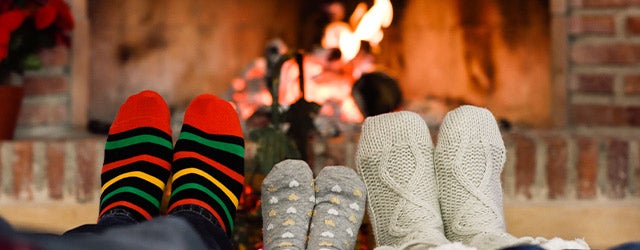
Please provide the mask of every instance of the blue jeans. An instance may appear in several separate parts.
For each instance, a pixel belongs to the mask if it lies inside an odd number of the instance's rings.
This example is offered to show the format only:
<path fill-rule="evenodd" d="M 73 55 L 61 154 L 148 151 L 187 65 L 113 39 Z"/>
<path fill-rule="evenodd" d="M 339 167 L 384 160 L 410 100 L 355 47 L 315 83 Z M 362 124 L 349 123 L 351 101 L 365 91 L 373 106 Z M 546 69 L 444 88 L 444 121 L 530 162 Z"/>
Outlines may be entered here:
<path fill-rule="evenodd" d="M 209 212 L 200 207 L 191 205 L 184 205 L 174 209 L 170 215 L 155 218 L 151 220 L 139 223 L 132 219 L 128 212 L 122 209 L 114 209 L 100 219 L 97 224 L 91 224 L 83 225 L 68 231 L 62 235 L 28 232 L 19 232 L 14 230 L 0 218 L 0 249 L 13 249 L 24 247 L 19 249 L 153 249 L 234 249 L 228 236 Z"/>

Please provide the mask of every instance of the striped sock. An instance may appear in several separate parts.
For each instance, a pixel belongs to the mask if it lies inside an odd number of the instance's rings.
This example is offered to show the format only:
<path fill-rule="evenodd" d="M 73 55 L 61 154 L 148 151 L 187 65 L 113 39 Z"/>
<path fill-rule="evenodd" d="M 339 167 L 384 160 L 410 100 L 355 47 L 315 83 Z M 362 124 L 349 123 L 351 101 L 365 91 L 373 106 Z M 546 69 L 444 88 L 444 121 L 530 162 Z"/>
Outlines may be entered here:
<path fill-rule="evenodd" d="M 101 191 L 99 220 L 105 215 L 117 208 L 125 209 L 137 221 L 147 220 L 159 214 L 160 203 L 166 183 L 170 174 L 171 159 L 173 154 L 169 110 L 167 105 L 160 95 L 151 91 L 144 91 L 128 98 L 120 108 L 116 117 L 110 128 L 105 147 L 104 163 L 101 175 Z"/>
<path fill-rule="evenodd" d="M 205 209 L 215 218 L 220 226 L 230 235 L 234 228 L 234 220 L 239 198 L 244 184 L 244 141 L 238 117 L 236 112 L 229 103 L 211 94 L 203 94 L 193 100 L 187 109 L 184 118 L 183 126 L 176 144 L 172 169 L 172 191 L 168 209 L 169 213 L 179 211 L 181 206 L 190 205 L 195 205 Z"/>

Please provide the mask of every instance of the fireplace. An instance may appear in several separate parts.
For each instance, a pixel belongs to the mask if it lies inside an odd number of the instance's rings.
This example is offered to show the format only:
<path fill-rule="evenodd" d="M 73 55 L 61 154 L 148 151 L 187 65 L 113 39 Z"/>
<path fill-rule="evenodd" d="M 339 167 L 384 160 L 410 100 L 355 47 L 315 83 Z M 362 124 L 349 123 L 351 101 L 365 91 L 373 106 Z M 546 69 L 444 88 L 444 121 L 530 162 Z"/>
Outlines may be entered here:
<path fill-rule="evenodd" d="M 640 144 L 640 75 L 637 39 L 640 35 L 639 2 L 626 0 L 490 1 L 465 1 L 465 9 L 458 5 L 459 1 L 392 0 L 395 16 L 391 26 L 387 28 L 379 51 L 374 54 L 374 66 L 397 79 L 405 90 L 406 108 L 422 113 L 437 134 L 438 115 L 461 103 L 481 101 L 512 126 L 502 134 L 507 147 L 507 161 L 502 175 L 508 230 L 517 235 L 559 236 L 566 238 L 585 237 L 594 248 L 607 248 L 619 243 L 637 239 L 638 223 L 638 201 L 640 190 L 639 148 Z M 71 50 L 62 47 L 41 53 L 46 68 L 24 76 L 27 95 L 21 114 L 17 140 L 0 142 L 3 203 L 18 204 L 18 214 L 24 214 L 24 207 L 45 207 L 52 204 L 88 204 L 87 223 L 95 221 L 95 209 L 104 141 L 104 137 L 84 134 L 88 118 L 109 121 L 125 97 L 144 88 L 152 88 L 162 93 L 169 101 L 176 117 L 191 98 L 204 91 L 226 96 L 233 81 L 253 59 L 262 55 L 265 44 L 274 37 L 280 37 L 292 48 L 310 51 L 320 40 L 325 23 L 318 10 L 328 1 L 284 0 L 251 1 L 201 0 L 173 1 L 107 1 L 67 0 L 72 6 L 78 23 Z M 549 71 L 535 77 L 550 78 L 545 84 L 523 85 L 512 83 L 518 91 L 539 94 L 529 88 L 544 86 L 548 97 L 543 104 L 524 108 L 511 116 L 508 109 L 496 106 L 494 99 L 506 100 L 507 104 L 529 101 L 528 97 L 506 98 L 497 94 L 507 76 L 498 75 L 523 69 L 504 68 L 503 59 L 526 68 L 525 59 L 535 61 L 546 56 L 549 60 L 535 72 Z M 351 155 L 356 145 L 358 123 L 339 136 L 317 140 L 318 164 L 342 164 L 353 166 Z M 454 77 L 473 79 L 474 98 L 442 95 L 425 87 L 425 75 L 432 79 L 448 77 L 443 72 L 464 72 Z M 442 44 L 469 49 L 468 64 L 457 55 L 456 66 L 438 71 L 425 67 L 437 55 L 454 60 L 439 49 L 414 48 L 423 43 L 437 45 Z M 513 42 L 500 37 L 500 33 L 519 34 L 526 31 L 541 35 L 544 28 L 548 31 L 548 41 L 529 35 L 526 41 L 515 41 L 516 46 L 496 48 Z M 532 48 L 548 47 L 548 53 L 531 58 L 517 53 L 533 41 L 541 41 Z M 536 12 L 515 16 L 497 14 L 488 19 L 478 13 L 509 13 L 523 5 Z M 547 27 L 532 27 L 526 20 L 546 20 Z M 344 0 L 346 10 L 353 10 L 359 1 Z M 438 30 L 449 35 L 447 39 L 431 35 Z M 445 28 L 456 21 L 468 28 Z M 544 110 L 538 120 L 529 121 L 538 115 L 532 109 Z M 469 43 L 489 36 L 491 42 Z M 495 25 L 507 19 L 515 26 Z M 599 214 L 586 223 L 583 217 Z M 48 219 L 33 219 L 43 226 Z M 429 20 L 428 16 L 438 16 L 446 19 Z M 486 79 L 494 79 L 494 84 L 484 84 Z M 602 224 L 612 229 L 602 233 Z M 506 59 L 506 51 L 516 54 Z M 483 11 L 466 13 L 469 8 Z"/>

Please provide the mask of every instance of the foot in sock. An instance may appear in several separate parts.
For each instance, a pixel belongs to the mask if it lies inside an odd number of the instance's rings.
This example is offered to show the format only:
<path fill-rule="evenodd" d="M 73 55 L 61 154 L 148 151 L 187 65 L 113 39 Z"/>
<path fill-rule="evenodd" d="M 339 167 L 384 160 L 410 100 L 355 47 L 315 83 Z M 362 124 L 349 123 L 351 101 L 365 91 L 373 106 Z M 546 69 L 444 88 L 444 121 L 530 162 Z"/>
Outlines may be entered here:
<path fill-rule="evenodd" d="M 589 249 L 588 243 L 580 239 L 569 241 L 557 238 L 549 240 L 542 238 L 525 237 L 517 238 L 506 232 L 503 212 L 502 193 L 500 177 L 506 158 L 506 150 L 498 127 L 495 119 L 489 110 L 472 106 L 466 105 L 451 111 L 445 116 L 440 131 L 434 157 L 439 190 L 441 209 L 447 238 L 452 241 L 458 241 L 479 249 L 497 249 L 515 245 L 526 244 L 540 245 L 546 248 L 570 248 Z M 546 247 L 552 245 L 556 247 Z"/>
<path fill-rule="evenodd" d="M 447 238 L 452 241 L 459 241 L 465 244 L 483 249 L 496 249 L 516 243 L 517 239 L 506 232 L 504 220 L 500 177 L 505 160 L 505 147 L 495 119 L 491 113 L 485 109 L 467 105 L 457 108 L 446 115 L 441 126 L 434 156 L 440 196 L 441 209 Z"/>
<path fill-rule="evenodd" d="M 116 216 L 126 216 L 125 221 L 137 222 L 148 220 L 155 216 L 159 215 L 160 204 L 166 183 L 170 174 L 170 168 L 173 155 L 170 122 L 170 113 L 167 105 L 160 95 L 151 91 L 144 91 L 128 98 L 120 108 L 116 117 L 110 128 L 105 147 L 104 163 L 101 174 L 101 191 L 99 221 Z"/>
<path fill-rule="evenodd" d="M 175 146 L 172 170 L 172 190 L 169 202 L 168 214 L 176 214 L 196 207 L 208 214 L 202 216 L 208 220 L 212 218 L 211 222 L 218 225 L 230 236 L 234 228 L 234 221 L 239 199 L 244 184 L 244 141 L 238 117 L 236 112 L 229 103 L 211 94 L 204 94 L 195 98 L 186 109 L 182 128 Z"/>
<path fill-rule="evenodd" d="M 366 186 L 368 201 L 367 207 L 373 228 L 377 246 L 399 247 L 419 244 L 426 246 L 436 246 L 449 243 L 444 234 L 438 201 L 435 171 L 433 165 L 433 146 L 429 131 L 423 119 L 415 113 L 404 111 L 384 114 L 367 118 L 364 123 L 356 155 L 356 162 L 358 171 Z"/>
<path fill-rule="evenodd" d="M 275 165 L 263 181 L 262 186 L 262 206 L 263 228 L 264 248 L 268 250 L 275 249 L 294 249 L 301 250 L 306 249 L 306 242 L 312 210 L 315 205 L 315 197 L 313 183 L 313 175 L 310 168 L 307 163 L 301 160 L 284 160 Z"/>
<path fill-rule="evenodd" d="M 364 184 L 356 172 L 349 168 L 342 166 L 327 166 L 322 169 L 315 180 L 316 202 L 312 218 L 307 249 L 315 250 L 342 249 L 354 249 L 358 231 L 361 225 L 365 208 L 366 192 Z"/>

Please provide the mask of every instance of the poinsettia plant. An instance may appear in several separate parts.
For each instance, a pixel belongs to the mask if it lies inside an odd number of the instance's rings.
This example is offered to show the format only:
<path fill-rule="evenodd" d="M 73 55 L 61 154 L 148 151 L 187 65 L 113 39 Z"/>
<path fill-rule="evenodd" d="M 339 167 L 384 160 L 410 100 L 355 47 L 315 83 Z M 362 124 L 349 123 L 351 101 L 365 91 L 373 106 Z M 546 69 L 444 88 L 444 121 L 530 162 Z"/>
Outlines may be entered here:
<path fill-rule="evenodd" d="M 74 28 L 74 21 L 69 6 L 62 0 L 0 0 L 0 78 L 8 76 L 12 72 L 23 74 L 25 70 L 37 69 L 41 67 L 42 63 L 37 55 L 41 50 L 59 45 L 70 46 L 70 41 L 69 32 Z"/>

